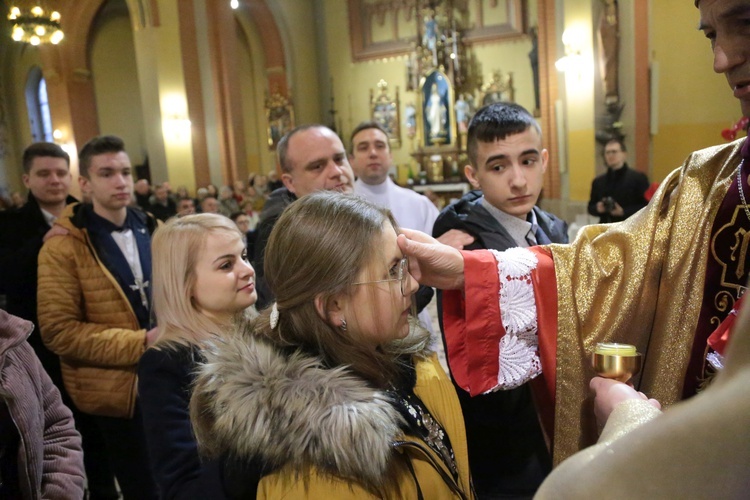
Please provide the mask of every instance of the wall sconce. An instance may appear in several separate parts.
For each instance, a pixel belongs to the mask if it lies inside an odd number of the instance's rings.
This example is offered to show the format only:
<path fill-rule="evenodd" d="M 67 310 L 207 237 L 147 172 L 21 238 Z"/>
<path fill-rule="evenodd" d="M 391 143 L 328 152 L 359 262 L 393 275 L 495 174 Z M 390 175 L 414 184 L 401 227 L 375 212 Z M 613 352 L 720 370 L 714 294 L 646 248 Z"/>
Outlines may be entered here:
<path fill-rule="evenodd" d="M 191 136 L 191 122 L 188 118 L 187 104 L 183 95 L 171 94 L 162 99 L 162 107 L 163 117 L 162 122 L 163 136 L 173 142 L 186 142 L 190 140 Z"/>
<path fill-rule="evenodd" d="M 59 145 L 69 156 L 72 162 L 77 156 L 77 152 L 75 144 L 71 140 L 67 129 L 64 125 L 62 129 L 58 128 L 54 129 L 52 133 L 53 140 L 55 144 Z"/>
<path fill-rule="evenodd" d="M 191 122 L 189 119 L 175 115 L 168 115 L 163 121 L 163 131 L 165 136 L 168 137 L 174 141 L 183 141 L 188 140 L 191 136 Z"/>
<path fill-rule="evenodd" d="M 557 70 L 564 73 L 574 73 L 581 74 L 583 65 L 583 58 L 581 54 L 582 41 L 580 32 L 575 29 L 568 28 L 563 32 L 562 41 L 564 46 L 565 56 L 557 60 L 555 63 Z"/>

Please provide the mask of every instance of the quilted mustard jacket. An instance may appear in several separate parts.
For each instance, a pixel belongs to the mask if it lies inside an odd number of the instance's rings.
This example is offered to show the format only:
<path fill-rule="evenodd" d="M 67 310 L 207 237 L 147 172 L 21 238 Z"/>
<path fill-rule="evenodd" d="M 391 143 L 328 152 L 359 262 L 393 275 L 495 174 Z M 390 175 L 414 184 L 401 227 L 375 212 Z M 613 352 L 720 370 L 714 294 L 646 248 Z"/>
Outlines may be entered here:
<path fill-rule="evenodd" d="M 103 416 L 132 418 L 136 397 L 136 378 L 137 364 L 145 349 L 145 330 L 140 328 L 134 311 L 115 278 L 101 262 L 85 228 L 84 214 L 79 203 L 68 206 L 56 223 L 68 230 L 68 234 L 51 238 L 44 245 L 38 258 L 38 319 L 43 340 L 47 347 L 60 356 L 64 384 L 77 408 L 86 413 Z M 154 226 L 153 218 L 149 217 L 149 223 Z"/>

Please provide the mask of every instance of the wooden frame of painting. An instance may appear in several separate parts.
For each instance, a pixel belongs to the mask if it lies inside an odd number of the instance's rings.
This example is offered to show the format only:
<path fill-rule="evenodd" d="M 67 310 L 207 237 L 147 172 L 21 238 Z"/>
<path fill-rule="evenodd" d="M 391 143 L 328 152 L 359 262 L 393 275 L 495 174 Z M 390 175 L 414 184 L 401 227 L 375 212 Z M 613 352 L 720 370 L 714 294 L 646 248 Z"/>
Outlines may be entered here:
<path fill-rule="evenodd" d="M 265 106 L 266 106 L 267 127 L 268 145 L 270 150 L 275 150 L 280 139 L 295 126 L 294 121 L 294 111 L 291 99 L 279 93 L 275 93 L 266 98 Z"/>
<path fill-rule="evenodd" d="M 403 0 L 396 2 L 392 0 L 348 0 L 348 14 L 352 59 L 356 62 L 402 55 L 410 53 L 416 34 L 405 35 L 399 27 L 399 23 L 414 21 L 415 25 L 421 22 L 417 13 L 429 3 L 425 0 Z M 487 42 L 503 38 L 511 38 L 523 36 L 527 30 L 527 0 L 465 0 L 468 6 L 472 28 L 463 32 L 462 41 L 467 44 Z M 388 40 L 373 41 L 374 23 L 378 23 L 390 31 L 391 35 Z M 504 11 L 502 16 L 493 15 L 490 10 Z"/>
<path fill-rule="evenodd" d="M 370 90 L 370 97 L 371 119 L 383 127 L 387 132 L 389 137 L 389 141 L 392 148 L 399 148 L 401 145 L 399 91 L 398 85 L 395 90 L 395 97 L 391 98 L 388 94 L 388 84 L 382 79 L 378 84 L 379 90 L 377 96 L 372 88 Z"/>
<path fill-rule="evenodd" d="M 515 90 L 512 71 L 505 75 L 500 70 L 493 72 L 492 80 L 488 83 L 482 86 L 480 93 L 480 98 L 479 102 L 480 106 L 484 106 L 498 102 L 515 102 Z"/>

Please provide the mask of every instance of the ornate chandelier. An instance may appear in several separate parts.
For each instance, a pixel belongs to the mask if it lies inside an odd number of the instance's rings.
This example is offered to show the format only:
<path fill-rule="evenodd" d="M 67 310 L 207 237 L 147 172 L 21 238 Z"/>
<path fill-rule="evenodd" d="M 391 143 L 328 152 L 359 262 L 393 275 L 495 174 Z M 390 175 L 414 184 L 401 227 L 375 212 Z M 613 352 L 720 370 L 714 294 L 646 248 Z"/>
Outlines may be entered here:
<path fill-rule="evenodd" d="M 46 10 L 38 5 L 31 7 L 22 7 L 12 6 L 7 17 L 13 25 L 11 35 L 13 40 L 20 42 L 28 43 L 35 46 L 46 43 L 57 44 L 63 39 L 64 35 L 60 23 L 60 14 L 55 11 Z"/>

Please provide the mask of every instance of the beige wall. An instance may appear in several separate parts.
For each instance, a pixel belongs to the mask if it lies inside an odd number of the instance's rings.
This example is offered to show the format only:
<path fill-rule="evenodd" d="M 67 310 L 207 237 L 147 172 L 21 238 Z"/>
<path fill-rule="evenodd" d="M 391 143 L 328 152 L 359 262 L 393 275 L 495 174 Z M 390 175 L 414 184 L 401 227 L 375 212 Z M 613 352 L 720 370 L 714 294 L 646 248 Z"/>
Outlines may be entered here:
<path fill-rule="evenodd" d="M 181 46 L 179 42 L 179 24 L 177 0 L 163 0 L 159 2 L 160 25 L 154 34 L 157 42 L 156 46 L 148 49 L 156 53 L 155 67 L 139 67 L 139 71 L 156 72 L 156 81 L 146 85 L 149 93 L 157 92 L 159 102 L 159 111 L 151 110 L 149 120 L 155 121 L 157 117 L 161 119 L 162 131 L 152 131 L 151 143 L 162 142 L 167 165 L 152 165 L 151 169 L 153 180 L 157 182 L 168 180 L 175 187 L 185 184 L 189 189 L 195 184 L 194 165 L 191 137 L 192 132 L 188 112 L 182 58 Z"/>
<path fill-rule="evenodd" d="M 90 55 L 97 106 L 98 119 L 101 133 L 116 135 L 124 140 L 127 152 L 134 166 L 140 164 L 145 160 L 147 152 L 143 126 L 143 119 L 133 40 L 132 30 L 129 17 L 125 16 L 117 16 L 106 19 L 98 29 L 92 41 Z M 78 138 L 81 146 L 91 138 Z"/>
<path fill-rule="evenodd" d="M 350 35 L 348 27 L 348 9 L 346 0 L 326 0 L 324 4 L 326 24 L 325 33 L 328 65 L 333 82 L 335 107 L 338 112 L 337 119 L 340 123 L 341 128 L 340 132 L 348 149 L 349 135 L 355 126 L 362 121 L 370 119 L 369 101 L 370 89 L 377 91 L 377 84 L 382 79 L 388 82 L 391 95 L 395 95 L 395 87 L 399 87 L 401 105 L 399 110 L 402 118 L 405 106 L 408 102 L 416 103 L 416 94 L 405 92 L 405 57 L 400 57 L 356 63 L 352 62 Z M 403 147 L 393 150 L 394 163 L 407 163 L 410 159 L 407 151 L 411 149 L 408 139 L 402 134 Z"/>
<path fill-rule="evenodd" d="M 239 50 L 238 72 L 240 76 L 245 137 L 248 172 L 253 173 L 267 173 L 275 168 L 275 153 L 269 149 L 267 139 L 267 124 L 265 108 L 265 97 L 268 90 L 265 75 L 265 60 L 260 37 L 253 23 L 243 22 L 238 24 Z"/>
<path fill-rule="evenodd" d="M 585 201 L 589 199 L 591 183 L 595 173 L 596 164 L 595 119 L 593 43 L 594 38 L 591 0 L 570 0 L 565 2 L 564 9 L 561 13 L 564 19 L 563 31 L 567 30 L 572 34 L 576 50 L 580 51 L 581 59 L 575 70 L 557 74 L 564 83 L 564 91 L 561 96 L 565 103 L 565 111 L 567 162 L 563 167 L 568 171 L 569 199 L 573 201 Z"/>
<path fill-rule="evenodd" d="M 320 55 L 317 50 L 316 39 L 316 14 L 313 0 L 302 1 L 296 0 L 266 0 L 274 14 L 281 36 L 285 43 L 285 50 L 287 73 L 291 80 L 291 94 L 294 101 L 295 117 L 297 124 L 322 121 L 324 112 L 320 108 L 319 96 L 320 90 L 320 83 L 318 79 L 318 67 Z M 341 27 L 345 25 L 334 26 L 334 31 L 339 32 L 341 37 L 345 36 L 345 32 Z M 341 8 L 346 15 L 346 6 L 342 1 Z M 338 43 L 343 44 L 343 38 L 338 38 Z"/>
<path fill-rule="evenodd" d="M 679 166 L 691 151 L 724 142 L 720 134 L 721 130 L 734 124 L 741 116 L 740 108 L 724 77 L 712 72 L 712 54 L 709 41 L 696 28 L 699 21 L 699 13 L 692 3 L 681 0 L 653 0 L 651 4 L 651 38 L 652 60 L 658 64 L 659 71 L 658 92 L 658 131 L 653 137 L 653 180 L 660 181 L 671 171 Z"/>

